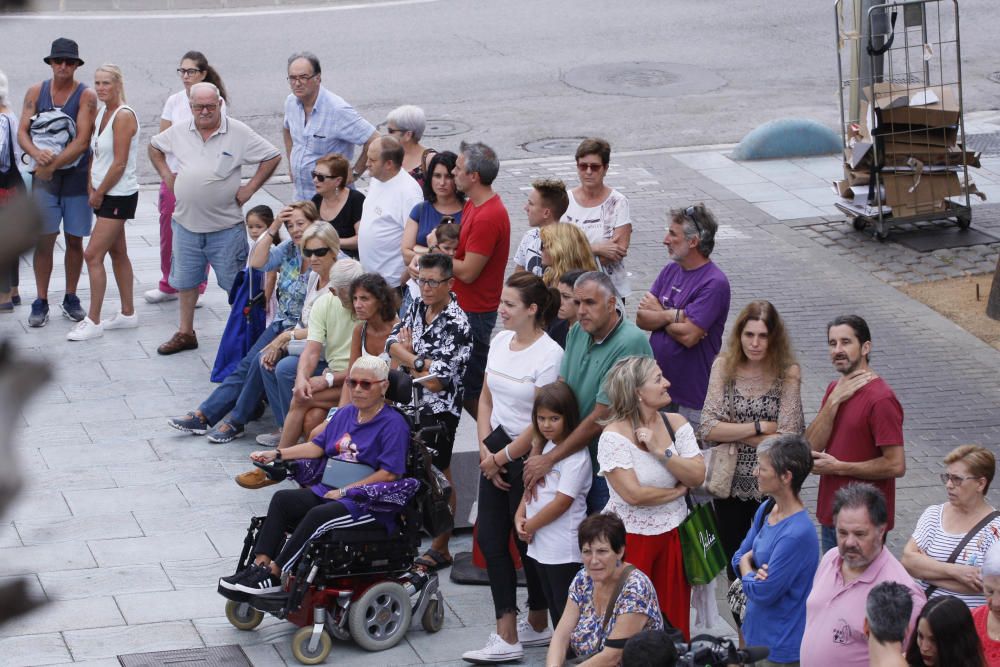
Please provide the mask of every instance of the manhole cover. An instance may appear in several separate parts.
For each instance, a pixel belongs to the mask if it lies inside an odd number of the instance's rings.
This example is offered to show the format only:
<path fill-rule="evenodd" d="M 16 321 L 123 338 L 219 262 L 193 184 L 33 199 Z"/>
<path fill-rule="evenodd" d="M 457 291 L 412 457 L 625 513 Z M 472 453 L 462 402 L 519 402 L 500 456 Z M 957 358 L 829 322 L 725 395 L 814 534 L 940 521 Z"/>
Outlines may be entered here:
<path fill-rule="evenodd" d="M 712 71 L 692 65 L 660 62 L 631 62 L 627 63 L 609 63 L 577 67 L 563 73 L 562 80 L 567 85 L 590 93 L 650 98 L 709 92 L 725 85 L 726 81 Z"/>
<path fill-rule="evenodd" d="M 471 125 L 458 120 L 448 119 L 427 119 L 424 136 L 435 137 L 447 137 L 465 133 L 471 130 Z"/>
<path fill-rule="evenodd" d="M 154 652 L 122 655 L 117 656 L 122 667 L 253 667 L 240 646 L 236 645 L 227 646 Z"/>
<path fill-rule="evenodd" d="M 927 252 L 940 249 L 948 249 L 995 243 L 1000 239 L 984 232 L 972 229 L 961 229 L 953 227 L 923 229 L 913 232 L 891 235 L 891 240 L 917 252 Z"/>
<path fill-rule="evenodd" d="M 966 135 L 966 146 L 968 150 L 979 152 L 984 156 L 1000 156 L 1000 132 L 994 133 L 972 134 Z"/>
<path fill-rule="evenodd" d="M 522 144 L 522 148 L 527 151 L 538 154 L 549 155 L 574 155 L 579 145 L 586 137 L 565 137 L 545 138 L 529 142 Z"/>
<path fill-rule="evenodd" d="M 995 83 L 1000 83 L 1000 71 L 996 71 L 998 72 L 994 72 L 987 75 L 987 78 Z"/>

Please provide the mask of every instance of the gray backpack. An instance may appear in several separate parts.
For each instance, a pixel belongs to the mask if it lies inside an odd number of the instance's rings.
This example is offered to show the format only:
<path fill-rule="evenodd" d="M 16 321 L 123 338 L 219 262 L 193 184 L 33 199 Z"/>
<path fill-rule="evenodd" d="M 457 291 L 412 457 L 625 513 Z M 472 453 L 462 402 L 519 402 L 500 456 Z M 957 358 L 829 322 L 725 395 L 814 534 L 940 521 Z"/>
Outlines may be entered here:
<path fill-rule="evenodd" d="M 77 134 L 77 129 L 75 120 L 61 110 L 51 109 L 46 111 L 42 111 L 31 117 L 29 130 L 32 141 L 37 148 L 50 151 L 54 154 L 59 154 L 74 140 Z M 26 153 L 24 157 L 29 171 L 34 172 L 38 165 Z M 66 169 L 77 166 L 82 158 L 82 154 L 77 159 L 61 168 Z"/>

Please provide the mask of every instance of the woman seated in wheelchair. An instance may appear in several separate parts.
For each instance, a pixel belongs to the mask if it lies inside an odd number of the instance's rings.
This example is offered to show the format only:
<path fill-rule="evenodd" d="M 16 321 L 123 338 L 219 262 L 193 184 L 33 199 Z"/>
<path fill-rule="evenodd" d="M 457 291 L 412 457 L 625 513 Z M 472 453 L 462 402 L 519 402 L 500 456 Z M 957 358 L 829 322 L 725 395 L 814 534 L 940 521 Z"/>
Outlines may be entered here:
<path fill-rule="evenodd" d="M 258 595 L 281 591 L 281 571 L 290 569 L 311 539 L 331 531 L 341 531 L 378 522 L 390 531 L 395 529 L 395 512 L 368 511 L 351 497 L 350 488 L 376 483 L 392 482 L 405 474 L 410 435 L 408 423 L 396 410 L 386 405 L 385 394 L 388 387 L 388 365 L 379 357 L 361 357 L 350 370 L 351 403 L 337 411 L 324 430 L 311 441 L 283 449 L 253 452 L 250 456 L 253 461 L 267 464 L 279 460 L 312 459 L 326 458 L 335 461 L 324 476 L 329 483 L 331 476 L 346 479 L 368 472 L 364 477 L 332 487 L 320 481 L 302 488 L 281 490 L 274 494 L 254 548 L 255 560 L 244 569 L 231 576 L 220 579 L 220 588 Z M 288 540 L 284 542 L 286 527 L 296 526 Z"/>

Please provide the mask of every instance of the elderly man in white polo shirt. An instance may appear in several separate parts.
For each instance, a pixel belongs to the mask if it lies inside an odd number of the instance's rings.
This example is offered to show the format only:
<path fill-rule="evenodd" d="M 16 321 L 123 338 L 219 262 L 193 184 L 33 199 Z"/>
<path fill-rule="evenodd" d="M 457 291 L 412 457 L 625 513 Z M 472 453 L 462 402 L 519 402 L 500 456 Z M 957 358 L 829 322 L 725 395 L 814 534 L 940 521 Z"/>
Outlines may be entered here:
<path fill-rule="evenodd" d="M 406 268 L 402 257 L 401 244 L 405 222 L 414 206 L 423 200 L 422 189 L 408 173 L 401 169 L 404 151 L 399 141 L 391 136 L 381 136 L 372 142 L 368 150 L 367 168 L 371 176 L 369 188 L 365 198 L 358 230 L 358 247 L 360 260 L 365 271 L 379 273 L 392 288 L 399 288 L 405 281 Z"/>
<path fill-rule="evenodd" d="M 198 347 L 194 326 L 194 312 L 198 297 L 197 287 L 207 278 L 207 264 L 211 265 L 216 274 L 219 286 L 228 292 L 246 259 L 247 245 L 241 208 L 273 173 L 281 159 L 279 150 L 241 122 L 225 116 L 218 88 L 206 81 L 191 86 L 189 98 L 194 120 L 189 124 L 176 124 L 151 138 L 149 154 L 152 163 L 161 178 L 175 194 L 176 206 L 172 221 L 173 253 L 169 282 L 180 294 L 180 327 L 172 338 L 158 348 L 158 354 L 167 355 Z M 258 165 L 257 171 L 247 184 L 241 186 L 241 168 L 245 165 Z M 172 173 L 166 162 L 166 154 L 172 154 L 178 162 L 177 174 Z"/>

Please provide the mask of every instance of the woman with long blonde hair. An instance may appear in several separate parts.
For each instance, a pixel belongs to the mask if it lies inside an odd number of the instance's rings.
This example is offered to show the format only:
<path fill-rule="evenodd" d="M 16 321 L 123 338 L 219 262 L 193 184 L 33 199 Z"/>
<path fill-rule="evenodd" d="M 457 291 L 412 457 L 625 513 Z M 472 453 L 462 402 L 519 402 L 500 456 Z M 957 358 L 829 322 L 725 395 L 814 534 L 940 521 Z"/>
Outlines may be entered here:
<path fill-rule="evenodd" d="M 573 223 L 557 223 L 541 227 L 540 232 L 542 255 L 542 262 L 544 267 L 543 280 L 547 287 L 557 287 L 561 276 L 571 270 L 595 271 L 599 268 L 594 258 L 589 242 L 583 232 Z"/>

